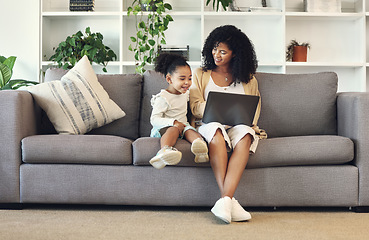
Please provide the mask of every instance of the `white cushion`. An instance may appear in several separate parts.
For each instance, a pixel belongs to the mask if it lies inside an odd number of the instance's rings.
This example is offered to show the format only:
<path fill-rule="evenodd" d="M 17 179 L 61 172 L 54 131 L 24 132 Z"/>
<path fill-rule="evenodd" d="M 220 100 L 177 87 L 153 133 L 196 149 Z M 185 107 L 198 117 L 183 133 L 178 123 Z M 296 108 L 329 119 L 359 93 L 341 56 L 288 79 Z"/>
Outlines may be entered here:
<path fill-rule="evenodd" d="M 108 94 L 98 81 L 97 77 L 92 68 L 87 56 L 84 56 L 70 71 L 59 80 L 28 87 L 27 89 L 33 96 L 38 104 L 46 113 L 58 133 L 63 134 L 83 134 L 95 128 L 100 127 L 125 116 L 125 112 L 114 102 L 110 98 Z"/>

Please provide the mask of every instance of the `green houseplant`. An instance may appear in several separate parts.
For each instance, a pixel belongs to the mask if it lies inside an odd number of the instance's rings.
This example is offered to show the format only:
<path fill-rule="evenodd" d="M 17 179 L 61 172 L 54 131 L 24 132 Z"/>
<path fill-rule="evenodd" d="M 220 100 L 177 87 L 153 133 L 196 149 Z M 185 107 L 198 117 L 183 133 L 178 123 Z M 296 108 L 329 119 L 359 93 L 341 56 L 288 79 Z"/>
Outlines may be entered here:
<path fill-rule="evenodd" d="M 219 9 L 219 7 L 220 3 L 225 11 L 227 7 L 231 5 L 230 4 L 234 1 L 232 0 L 207 0 L 206 2 L 206 6 L 208 6 L 211 1 L 213 1 L 213 9 L 216 9 L 217 12 Z"/>
<path fill-rule="evenodd" d="M 15 90 L 21 87 L 26 86 L 38 84 L 37 82 L 30 81 L 19 79 L 14 80 L 10 80 L 12 76 L 13 72 L 13 68 L 16 60 L 16 56 L 11 56 L 7 58 L 3 56 L 0 56 L 0 90 Z"/>
<path fill-rule="evenodd" d="M 308 49 L 310 48 L 310 44 L 307 42 L 300 43 L 295 40 L 291 40 L 290 44 L 287 47 L 286 56 L 286 60 L 289 61 L 306 61 L 307 48 Z M 299 51 L 300 52 L 298 48 L 302 48 L 302 50 L 304 54 L 304 56 L 300 57 L 301 56 L 296 56 L 297 51 Z"/>
<path fill-rule="evenodd" d="M 162 0 L 134 0 L 131 6 L 127 8 L 128 16 L 133 14 L 136 18 L 136 34 L 130 37 L 132 44 L 129 45 L 128 49 L 133 52 L 136 63 L 136 72 L 141 74 L 145 72 L 145 66 L 154 62 L 158 54 L 158 49 L 161 44 L 166 44 L 165 36 L 165 32 L 168 28 L 169 23 L 174 19 L 168 14 L 164 15 L 166 10 L 171 10 L 172 6 Z"/>
<path fill-rule="evenodd" d="M 117 59 L 117 57 L 113 50 L 103 44 L 103 35 L 100 33 L 92 33 L 89 26 L 85 30 L 85 35 L 80 31 L 79 31 L 71 36 L 68 36 L 65 41 L 62 41 L 55 50 L 55 54 L 51 56 L 49 60 L 57 62 L 59 67 L 63 67 L 63 69 L 69 69 L 73 67 L 84 55 L 87 55 L 91 63 L 94 62 L 98 64 L 103 66 L 103 71 L 107 73 L 106 67 L 109 61 L 113 61 Z"/>

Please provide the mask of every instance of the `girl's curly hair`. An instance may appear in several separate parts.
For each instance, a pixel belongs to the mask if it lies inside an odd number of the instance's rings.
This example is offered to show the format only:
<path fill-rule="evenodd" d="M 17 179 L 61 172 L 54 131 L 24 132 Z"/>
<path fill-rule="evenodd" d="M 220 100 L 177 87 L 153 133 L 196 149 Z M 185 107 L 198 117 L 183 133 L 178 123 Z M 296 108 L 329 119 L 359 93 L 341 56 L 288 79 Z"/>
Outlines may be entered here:
<path fill-rule="evenodd" d="M 176 54 L 165 53 L 161 53 L 157 58 L 155 64 L 155 71 L 162 73 L 165 77 L 168 73 L 172 74 L 176 70 L 178 66 L 186 66 L 190 67 L 186 60 L 183 56 Z"/>
<path fill-rule="evenodd" d="M 219 43 L 223 43 L 227 45 L 229 49 L 233 52 L 234 56 L 230 63 L 233 79 L 236 79 L 237 82 L 243 82 L 248 83 L 255 73 L 258 66 L 258 64 L 253 44 L 246 35 L 239 29 L 232 25 L 225 25 L 216 28 L 210 33 L 206 40 L 202 51 L 203 61 L 203 68 L 205 71 L 214 69 L 217 67 L 215 63 L 213 58 L 212 51 Z"/>

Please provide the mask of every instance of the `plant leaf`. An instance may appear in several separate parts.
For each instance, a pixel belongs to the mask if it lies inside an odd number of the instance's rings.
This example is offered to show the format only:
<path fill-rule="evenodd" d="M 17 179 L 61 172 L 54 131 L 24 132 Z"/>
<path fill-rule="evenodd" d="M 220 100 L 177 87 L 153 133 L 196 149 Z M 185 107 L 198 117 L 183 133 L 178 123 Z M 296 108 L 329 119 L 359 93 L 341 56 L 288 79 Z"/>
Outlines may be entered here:
<path fill-rule="evenodd" d="M 85 31 L 87 35 L 88 34 L 91 34 L 90 27 L 87 27 Z"/>
<path fill-rule="evenodd" d="M 165 2 L 164 6 L 166 9 L 171 10 L 172 10 L 172 6 L 170 4 L 166 3 Z"/>
<path fill-rule="evenodd" d="M 8 57 L 3 63 L 4 65 L 8 66 L 11 71 L 12 71 L 13 68 L 16 60 L 16 57 L 14 56 L 10 56 L 12 57 Z"/>
<path fill-rule="evenodd" d="M 142 31 L 138 31 L 137 33 L 137 37 L 140 39 L 143 39 L 144 37 L 144 35 Z"/>
<path fill-rule="evenodd" d="M 6 57 L 2 56 L 0 56 L 0 63 L 3 63 L 6 59 Z"/>
<path fill-rule="evenodd" d="M 2 63 L 0 63 L 0 87 L 2 87 L 6 85 L 10 79 L 12 75 L 12 71 L 10 70 L 8 66 Z"/>
<path fill-rule="evenodd" d="M 147 41 L 149 42 L 148 43 L 152 46 L 154 46 L 156 42 L 154 41 L 156 40 L 151 39 Z"/>
<path fill-rule="evenodd" d="M 27 86 L 34 85 L 38 84 L 38 82 L 24 80 L 22 79 L 18 79 L 16 80 L 12 80 L 7 83 L 4 87 L 4 89 L 11 89 L 15 90 L 21 87 Z"/>

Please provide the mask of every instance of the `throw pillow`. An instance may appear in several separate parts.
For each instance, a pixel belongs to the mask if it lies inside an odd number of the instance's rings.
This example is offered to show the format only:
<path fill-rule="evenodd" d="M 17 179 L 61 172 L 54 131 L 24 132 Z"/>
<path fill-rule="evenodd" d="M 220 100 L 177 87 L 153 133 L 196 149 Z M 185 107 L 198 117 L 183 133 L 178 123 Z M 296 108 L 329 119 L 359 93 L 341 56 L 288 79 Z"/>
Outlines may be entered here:
<path fill-rule="evenodd" d="M 31 93 L 38 104 L 46 113 L 58 133 L 63 134 L 83 134 L 95 128 L 100 127 L 125 116 L 125 112 L 114 102 L 110 98 L 108 94 L 98 81 L 98 80 L 86 55 L 66 74 L 60 80 L 52 81 L 29 87 L 26 89 Z"/>

